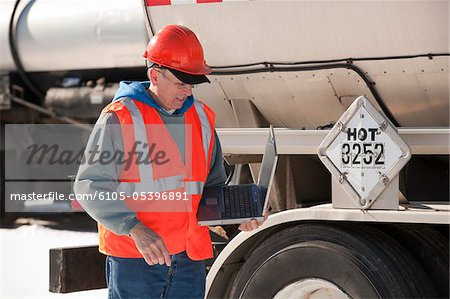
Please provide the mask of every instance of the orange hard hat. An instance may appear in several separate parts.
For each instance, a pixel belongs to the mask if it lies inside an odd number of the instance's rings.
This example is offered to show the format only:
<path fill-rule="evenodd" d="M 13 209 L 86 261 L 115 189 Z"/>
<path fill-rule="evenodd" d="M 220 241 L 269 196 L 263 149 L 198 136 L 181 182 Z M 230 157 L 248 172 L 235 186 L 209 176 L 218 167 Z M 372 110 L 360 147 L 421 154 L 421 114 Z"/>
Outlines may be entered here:
<path fill-rule="evenodd" d="M 202 47 L 196 35 L 189 28 L 179 25 L 168 25 L 156 33 L 151 39 L 143 55 L 147 60 L 161 66 L 177 70 L 186 73 L 196 75 L 205 75 L 211 73 L 211 68 L 207 65 L 205 61 Z"/>

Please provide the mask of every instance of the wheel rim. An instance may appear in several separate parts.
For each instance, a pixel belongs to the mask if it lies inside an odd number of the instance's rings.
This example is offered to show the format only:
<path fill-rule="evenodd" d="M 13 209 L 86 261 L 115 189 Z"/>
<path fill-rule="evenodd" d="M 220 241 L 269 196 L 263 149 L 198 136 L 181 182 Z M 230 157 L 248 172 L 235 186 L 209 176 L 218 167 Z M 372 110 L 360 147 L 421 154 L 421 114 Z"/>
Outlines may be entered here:
<path fill-rule="evenodd" d="M 275 294 L 274 299 L 288 299 L 292 298 L 301 299 L 316 299 L 323 298 L 344 299 L 348 299 L 352 298 L 349 296 L 342 290 L 336 285 L 328 281 L 322 279 L 314 278 L 306 278 L 294 282 L 289 284 L 285 286 L 279 291 Z"/>

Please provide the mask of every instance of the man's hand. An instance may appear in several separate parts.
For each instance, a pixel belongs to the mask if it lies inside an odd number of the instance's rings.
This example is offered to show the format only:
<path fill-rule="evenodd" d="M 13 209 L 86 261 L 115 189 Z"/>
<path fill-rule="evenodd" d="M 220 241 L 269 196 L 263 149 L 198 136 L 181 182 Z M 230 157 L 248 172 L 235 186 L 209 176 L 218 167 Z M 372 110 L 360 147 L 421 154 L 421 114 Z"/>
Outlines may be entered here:
<path fill-rule="evenodd" d="M 245 221 L 240 224 L 239 229 L 239 230 L 244 231 L 251 231 L 258 228 L 258 227 L 262 225 L 262 223 L 268 218 L 268 214 L 267 211 L 264 215 L 264 219 L 262 222 L 258 222 L 256 219 L 252 219 L 249 221 Z"/>
<path fill-rule="evenodd" d="M 159 235 L 149 228 L 143 224 L 139 223 L 130 231 L 130 235 L 135 243 L 137 248 L 144 258 L 148 265 L 154 265 L 158 264 L 162 265 L 165 264 L 170 267 L 171 263 L 169 253 L 162 240 Z"/>
<path fill-rule="evenodd" d="M 210 230 L 218 235 L 223 238 L 227 240 L 229 240 L 229 239 L 226 232 L 223 228 L 224 227 L 218 226 L 208 226 L 209 230 Z"/>

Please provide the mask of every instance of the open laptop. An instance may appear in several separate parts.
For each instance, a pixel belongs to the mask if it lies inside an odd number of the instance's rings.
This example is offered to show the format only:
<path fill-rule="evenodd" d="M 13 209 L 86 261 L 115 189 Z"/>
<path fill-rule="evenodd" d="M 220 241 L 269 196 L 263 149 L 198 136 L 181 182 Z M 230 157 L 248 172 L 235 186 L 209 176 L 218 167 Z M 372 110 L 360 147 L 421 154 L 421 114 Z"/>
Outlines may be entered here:
<path fill-rule="evenodd" d="M 197 217 L 200 225 L 215 225 L 236 224 L 253 219 L 260 221 L 264 220 L 264 215 L 268 208 L 270 188 L 273 180 L 278 158 L 273 127 L 270 125 L 270 134 L 263 157 L 259 174 L 257 184 L 249 184 L 229 186 L 225 185 L 210 187 L 205 188 L 198 208 Z"/>

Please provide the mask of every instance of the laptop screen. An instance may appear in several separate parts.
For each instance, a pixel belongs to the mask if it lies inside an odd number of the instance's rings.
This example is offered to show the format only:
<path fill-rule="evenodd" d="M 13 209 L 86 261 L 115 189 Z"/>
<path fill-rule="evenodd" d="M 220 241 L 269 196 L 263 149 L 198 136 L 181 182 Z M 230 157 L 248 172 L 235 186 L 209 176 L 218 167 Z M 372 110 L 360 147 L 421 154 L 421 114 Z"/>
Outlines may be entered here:
<path fill-rule="evenodd" d="M 270 185 L 272 180 L 277 162 L 277 152 L 275 140 L 273 127 L 270 125 L 270 134 L 263 157 L 260 170 L 257 184 L 262 187 L 267 191 L 268 191 Z"/>

